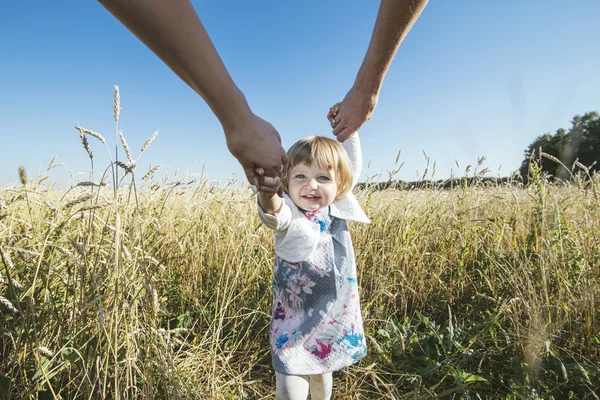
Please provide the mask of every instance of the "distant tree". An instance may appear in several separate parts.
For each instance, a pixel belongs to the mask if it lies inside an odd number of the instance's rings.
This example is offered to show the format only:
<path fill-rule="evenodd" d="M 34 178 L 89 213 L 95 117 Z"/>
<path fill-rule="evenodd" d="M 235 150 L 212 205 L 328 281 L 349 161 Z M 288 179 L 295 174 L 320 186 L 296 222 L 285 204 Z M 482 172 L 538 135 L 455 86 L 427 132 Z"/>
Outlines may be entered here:
<path fill-rule="evenodd" d="M 554 135 L 548 133 L 537 137 L 528 147 L 525 151 L 525 157 L 519 170 L 522 177 L 527 181 L 531 154 L 535 154 L 536 161 L 540 163 L 543 171 L 557 178 L 563 179 L 569 176 L 568 171 L 558 164 L 547 158 L 539 158 L 540 150 L 545 153 L 560 160 L 565 166 L 571 169 L 576 159 L 587 168 L 593 165 L 592 170 L 600 171 L 600 118 L 598 112 L 588 112 L 582 116 L 576 115 L 572 121 L 572 127 L 568 132 L 563 129 L 558 129 Z"/>
<path fill-rule="evenodd" d="M 529 146 L 525 151 L 525 157 L 520 168 L 520 174 L 525 178 L 527 177 L 529 168 L 530 159 L 533 153 L 534 154 L 537 162 L 541 164 L 543 170 L 554 175 L 557 165 L 555 162 L 545 158 L 539 159 L 540 153 L 540 149 L 545 153 L 557 158 L 560 159 L 561 147 L 561 143 L 566 135 L 566 131 L 561 128 L 553 135 L 548 133 L 537 137 Z"/>
<path fill-rule="evenodd" d="M 589 166 L 596 162 L 592 169 L 596 171 L 600 171 L 600 115 L 596 112 L 592 112 L 585 115 L 580 122 L 579 128 L 581 139 L 579 149 L 577 156 L 582 164 L 586 166 Z"/>

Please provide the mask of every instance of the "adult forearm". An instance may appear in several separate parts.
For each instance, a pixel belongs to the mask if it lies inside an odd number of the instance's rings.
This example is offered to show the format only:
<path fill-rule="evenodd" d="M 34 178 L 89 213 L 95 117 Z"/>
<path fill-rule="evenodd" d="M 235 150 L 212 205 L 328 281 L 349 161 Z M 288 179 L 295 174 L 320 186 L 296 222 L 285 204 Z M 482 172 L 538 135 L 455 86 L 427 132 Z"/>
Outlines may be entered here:
<path fill-rule="evenodd" d="M 367 53 L 356 78 L 354 86 L 365 95 L 377 96 L 389 67 L 400 45 L 412 27 L 427 4 L 428 0 L 382 0 Z"/>
<path fill-rule="evenodd" d="M 243 94 L 234 83 L 189 0 L 99 0 L 99 2 L 119 20 L 183 80 L 203 98 L 211 108 L 226 130 L 244 115 L 251 112 Z"/>

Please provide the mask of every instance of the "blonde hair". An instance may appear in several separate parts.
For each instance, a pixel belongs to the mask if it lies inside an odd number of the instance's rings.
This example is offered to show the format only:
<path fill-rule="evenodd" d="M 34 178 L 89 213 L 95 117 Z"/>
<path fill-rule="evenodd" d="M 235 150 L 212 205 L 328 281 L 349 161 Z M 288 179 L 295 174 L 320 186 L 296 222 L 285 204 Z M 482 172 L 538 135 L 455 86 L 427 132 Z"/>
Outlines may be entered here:
<path fill-rule="evenodd" d="M 299 164 L 316 165 L 320 168 L 330 169 L 334 171 L 334 177 L 338 187 L 338 191 L 336 196 L 336 200 L 342 197 L 351 190 L 353 180 L 351 162 L 344 148 L 336 140 L 321 136 L 309 136 L 301 139 L 291 146 L 287 153 L 288 158 L 287 171 Z M 284 180 L 284 187 L 287 193 L 288 185 L 287 174 Z"/>

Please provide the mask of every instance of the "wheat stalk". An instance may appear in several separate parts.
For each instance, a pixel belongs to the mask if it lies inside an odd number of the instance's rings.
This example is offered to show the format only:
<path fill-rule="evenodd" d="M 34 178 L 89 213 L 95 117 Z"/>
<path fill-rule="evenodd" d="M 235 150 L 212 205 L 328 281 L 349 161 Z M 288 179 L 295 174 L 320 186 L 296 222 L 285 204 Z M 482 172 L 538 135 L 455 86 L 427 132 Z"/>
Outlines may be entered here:
<path fill-rule="evenodd" d="M 158 134 L 158 130 L 157 130 L 148 138 L 142 147 L 140 151 L 140 156 L 146 150 Z"/>
<path fill-rule="evenodd" d="M 16 289 L 21 290 L 23 289 L 23 285 L 19 282 L 13 278 L 14 279 L 11 279 L 12 284 Z"/>
<path fill-rule="evenodd" d="M 55 213 L 59 212 L 58 211 L 58 209 L 54 206 L 47 200 L 45 200 L 43 204 Z"/>
<path fill-rule="evenodd" d="M 85 252 L 81 244 L 76 242 L 73 240 L 71 240 L 71 243 L 80 257 L 85 258 Z"/>
<path fill-rule="evenodd" d="M 123 245 L 123 253 L 126 259 L 130 260 L 131 258 L 131 254 L 127 247 L 128 246 Z"/>
<path fill-rule="evenodd" d="M 85 187 L 93 186 L 94 187 L 101 187 L 106 186 L 106 183 L 102 182 L 98 183 L 99 182 L 89 181 L 82 181 L 78 183 L 74 186 L 76 187 L 80 186 Z"/>
<path fill-rule="evenodd" d="M 22 185 L 26 185 L 27 183 L 27 175 L 24 167 L 23 166 L 19 166 L 18 168 L 20 181 Z"/>
<path fill-rule="evenodd" d="M 115 164 L 126 171 L 126 172 L 131 173 L 132 173 L 132 166 L 131 166 L 120 161 L 116 161 Z"/>
<path fill-rule="evenodd" d="M 114 87 L 114 118 L 117 123 L 119 119 L 120 109 L 120 101 L 119 88 L 116 84 Z"/>
<path fill-rule="evenodd" d="M 18 313 L 18 311 L 9 300 L 2 296 L 0 296 L 0 303 L 4 305 L 6 307 L 11 311 L 15 313 Z"/>
<path fill-rule="evenodd" d="M 60 163 L 56 164 L 55 162 L 57 158 L 57 156 L 54 156 L 54 157 L 51 161 L 48 167 L 47 166 L 47 171 L 48 171 L 56 167 L 58 167 L 64 165 L 64 163 Z"/>
<path fill-rule="evenodd" d="M 52 351 L 46 347 L 42 346 L 39 346 L 37 349 L 39 353 L 40 354 L 47 357 L 53 357 L 54 355 Z"/>
<path fill-rule="evenodd" d="M 589 174 L 589 168 L 584 165 L 580 163 L 578 159 L 577 159 L 574 161 L 573 168 L 576 166 L 582 169 L 588 174 Z"/>
<path fill-rule="evenodd" d="M 9 253 L 6 251 L 1 247 L 0 248 L 0 256 L 3 260 L 5 264 L 5 266 L 9 269 L 14 270 L 14 268 L 15 268 Z"/>
<path fill-rule="evenodd" d="M 69 208 L 77 204 L 90 200 L 93 196 L 94 195 L 87 193 L 89 194 L 85 194 L 66 204 L 65 208 Z"/>
<path fill-rule="evenodd" d="M 186 174 L 176 182 L 172 185 L 176 186 L 180 185 L 194 177 L 198 175 L 197 173 L 193 173 L 191 174 Z M 233 182 L 235 182 L 235 178 L 232 182 L 231 180 L 230 183 Z"/>
<path fill-rule="evenodd" d="M 103 307 L 101 302 L 98 309 L 98 324 L 101 332 L 102 331 L 104 330 L 105 321 Z"/>
<path fill-rule="evenodd" d="M 120 130 L 118 133 L 121 142 L 125 151 L 127 159 L 130 161 L 128 162 L 132 162 L 131 152 L 127 143 L 124 136 Z"/>
<path fill-rule="evenodd" d="M 86 136 L 85 135 L 80 129 L 79 131 L 79 135 L 84 148 L 88 154 L 91 160 L 92 158 L 93 160 L 93 154 L 89 145 L 89 143 Z"/>
<path fill-rule="evenodd" d="M 144 181 L 150 178 L 160 167 L 160 165 L 157 165 L 149 170 L 142 178 L 143 182 Z"/>
<path fill-rule="evenodd" d="M 560 160 L 557 158 L 551 155 L 544 152 L 541 152 L 541 156 L 557 163 L 562 164 Z"/>
<path fill-rule="evenodd" d="M 23 285 L 17 281 L 13 278 L 12 277 L 11 282 L 15 289 L 21 290 L 23 289 Z M 0 276 L 0 283 L 5 283 L 6 281 L 6 280 L 1 274 Z"/>
<path fill-rule="evenodd" d="M 53 168 L 54 166 L 54 162 L 56 161 L 57 157 L 58 156 L 54 156 L 49 165 L 47 168 L 47 170 L 49 170 Z"/>
<path fill-rule="evenodd" d="M 561 165 L 571 176 L 572 178 L 572 174 L 570 169 L 566 166 L 557 158 L 553 156 L 542 151 L 540 153 L 541 156 Z"/>
<path fill-rule="evenodd" d="M 105 138 L 104 140 L 103 136 L 98 133 L 82 127 L 76 126 L 75 127 L 80 133 L 89 135 L 94 137 L 99 140 L 105 145 L 107 144 Z"/>
<path fill-rule="evenodd" d="M 81 212 L 98 209 L 103 208 L 103 206 L 99 205 L 91 205 L 89 206 L 85 206 L 79 209 L 77 212 Z"/>

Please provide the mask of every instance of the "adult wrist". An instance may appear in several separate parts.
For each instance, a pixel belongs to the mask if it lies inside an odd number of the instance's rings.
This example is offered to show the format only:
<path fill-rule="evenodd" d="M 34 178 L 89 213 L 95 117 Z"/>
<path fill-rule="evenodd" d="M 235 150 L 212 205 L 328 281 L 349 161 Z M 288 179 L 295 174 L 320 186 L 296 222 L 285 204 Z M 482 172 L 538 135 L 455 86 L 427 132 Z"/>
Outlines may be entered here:
<path fill-rule="evenodd" d="M 358 74 L 356 78 L 352 89 L 354 92 L 362 97 L 371 96 L 369 97 L 377 98 L 383 80 L 374 75 L 377 74 L 367 73 L 361 70 Z"/>
<path fill-rule="evenodd" d="M 232 132 L 238 131 L 241 126 L 247 125 L 247 122 L 253 115 L 248 103 L 243 93 L 237 88 L 231 96 L 229 96 L 220 98 L 221 102 L 213 107 L 215 114 L 219 120 L 226 135 Z"/>

